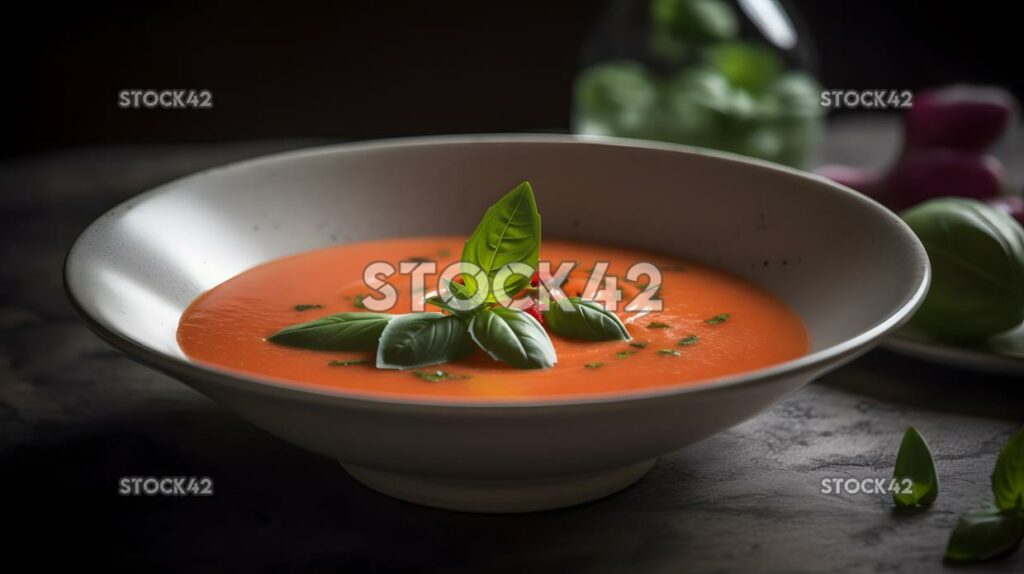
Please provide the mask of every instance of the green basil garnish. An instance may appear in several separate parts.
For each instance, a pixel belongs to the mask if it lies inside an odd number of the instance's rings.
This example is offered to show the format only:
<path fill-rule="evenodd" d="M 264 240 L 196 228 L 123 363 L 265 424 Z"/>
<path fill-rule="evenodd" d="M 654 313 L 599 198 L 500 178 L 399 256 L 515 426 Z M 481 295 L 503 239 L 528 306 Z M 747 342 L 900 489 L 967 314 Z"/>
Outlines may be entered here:
<path fill-rule="evenodd" d="M 961 516 L 948 542 L 945 559 L 953 563 L 983 562 L 1010 552 L 1018 546 L 1024 534 L 1024 516 L 1015 512 L 1005 512 L 994 506 L 989 506 L 968 512 Z"/>
<path fill-rule="evenodd" d="M 324 305 L 316 304 L 299 304 L 293 306 L 293 310 L 301 312 L 308 311 L 306 310 L 322 309 Z"/>
<path fill-rule="evenodd" d="M 932 455 L 926 442 L 914 427 L 909 427 L 905 433 L 900 446 L 894 470 L 893 479 L 901 487 L 909 478 L 911 487 L 911 493 L 902 492 L 902 488 L 898 488 L 893 491 L 893 497 L 896 504 L 901 507 L 921 507 L 930 505 L 937 498 L 939 485 Z"/>
<path fill-rule="evenodd" d="M 647 328 L 650 329 L 665 329 L 670 328 L 670 325 L 666 323 L 658 321 L 648 323 Z"/>
<path fill-rule="evenodd" d="M 370 350 L 376 347 L 381 334 L 388 323 L 394 316 L 388 314 L 347 312 L 328 316 L 312 321 L 289 326 L 268 337 L 269 341 L 277 344 L 315 350 L 347 351 Z"/>
<path fill-rule="evenodd" d="M 537 270 L 541 236 L 541 219 L 530 184 L 524 181 L 490 207 L 464 246 L 461 261 L 476 264 L 492 282 L 492 292 L 487 294 L 487 301 L 496 301 L 493 292 L 493 279 L 501 268 L 512 263 L 523 263 L 533 270 Z M 506 283 L 506 292 L 510 296 L 529 284 L 530 277 L 514 273 Z M 464 274 L 466 285 L 470 293 L 476 293 L 475 279 L 468 274 Z"/>
<path fill-rule="evenodd" d="M 649 342 L 647 341 L 632 341 L 628 343 L 632 347 L 634 347 L 640 349 L 646 348 L 649 344 Z"/>
<path fill-rule="evenodd" d="M 574 297 L 566 300 L 553 302 L 543 316 L 546 324 L 554 333 L 567 338 L 594 341 L 617 340 L 629 340 L 631 336 L 623 323 L 613 312 L 608 311 L 595 302 L 584 300 L 578 297 Z M 564 305 L 570 308 L 565 310 Z"/>
<path fill-rule="evenodd" d="M 681 339 L 677 343 L 678 346 L 688 346 L 696 344 L 699 340 L 699 337 L 696 335 L 690 335 Z"/>
<path fill-rule="evenodd" d="M 523 311 L 498 306 L 493 308 L 482 310 L 474 316 L 470 324 L 470 333 L 474 341 L 495 360 L 503 361 L 516 368 L 525 369 L 548 368 L 554 365 L 557 360 L 556 354 L 551 342 L 540 323 L 529 314 Z"/>
<path fill-rule="evenodd" d="M 674 349 L 661 349 L 656 353 L 663 356 L 673 356 L 677 357 L 682 355 L 678 350 Z"/>
<path fill-rule="evenodd" d="M 450 361 L 472 351 L 474 342 L 493 357 L 517 368 L 548 368 L 557 362 L 555 350 L 545 330 L 537 320 L 526 312 L 499 306 L 493 287 L 494 280 L 509 264 L 523 265 L 505 281 L 506 294 L 513 295 L 528 286 L 538 263 L 541 234 L 541 220 L 530 184 L 524 181 L 489 208 L 463 248 L 462 263 L 479 266 L 480 274 L 466 265 L 459 276 L 464 283 L 450 280 L 446 289 L 455 299 L 468 301 L 469 305 L 459 305 L 452 298 L 430 297 L 425 301 L 452 314 L 416 313 L 398 316 L 378 313 L 342 313 L 287 327 L 269 337 L 275 343 L 308 349 L 340 351 L 377 349 L 376 367 L 392 369 L 411 369 Z M 573 314 L 558 323 L 590 340 L 629 339 L 628 333 L 615 315 L 578 302 L 572 303 Z M 442 371 L 416 371 L 416 376 L 432 381 L 455 378 Z M 343 297 L 357 308 L 364 309 L 367 295 L 358 294 Z M 478 289 L 477 279 L 485 275 L 493 285 L 488 294 Z M 364 362 L 334 360 L 328 365 L 345 366 Z M 317 305 L 295 305 L 294 310 L 303 311 L 321 307 Z M 415 256 L 408 260 L 417 262 L 431 261 L 426 256 Z M 446 247 L 437 250 L 438 256 L 450 256 Z"/>
<path fill-rule="evenodd" d="M 602 367 L 604 363 L 602 362 L 591 362 L 586 364 L 583 366 L 590 369 L 594 369 Z"/>
<path fill-rule="evenodd" d="M 472 349 L 471 342 L 465 321 L 458 317 L 438 313 L 424 312 L 394 316 L 381 333 L 376 362 L 377 368 L 390 369 L 408 369 L 447 362 L 464 355 Z"/>
<path fill-rule="evenodd" d="M 370 361 L 366 359 L 357 359 L 353 360 L 332 360 L 328 362 L 328 366 L 350 366 L 369 363 Z"/>
<path fill-rule="evenodd" d="M 705 323 L 713 325 L 722 323 L 726 321 L 730 318 L 730 313 L 721 313 L 704 321 Z"/>
<path fill-rule="evenodd" d="M 415 370 L 410 373 L 416 377 L 429 382 L 435 382 L 445 380 L 462 380 L 471 378 L 470 375 L 448 373 L 448 372 L 442 370 L 428 371 Z"/>
<path fill-rule="evenodd" d="M 440 296 L 434 296 L 424 299 L 426 303 L 437 307 L 458 316 L 470 316 L 475 310 L 466 311 L 466 310 L 459 309 L 452 305 Z"/>
<path fill-rule="evenodd" d="M 1024 513 L 1024 429 L 1020 429 L 1000 451 L 992 478 L 992 485 L 996 506 L 1002 510 L 1011 510 Z"/>

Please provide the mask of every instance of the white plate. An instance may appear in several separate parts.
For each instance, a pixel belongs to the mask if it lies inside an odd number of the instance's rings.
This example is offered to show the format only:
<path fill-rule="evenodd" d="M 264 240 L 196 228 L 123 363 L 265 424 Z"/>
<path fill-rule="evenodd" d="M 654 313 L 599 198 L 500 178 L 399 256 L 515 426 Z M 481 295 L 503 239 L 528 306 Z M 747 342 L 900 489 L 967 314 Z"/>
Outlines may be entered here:
<path fill-rule="evenodd" d="M 989 339 L 982 343 L 971 346 L 955 346 L 932 340 L 927 335 L 908 329 L 901 330 L 884 340 L 882 346 L 893 351 L 920 359 L 961 368 L 1006 375 L 1024 375 L 1024 324 L 1011 332 Z"/>

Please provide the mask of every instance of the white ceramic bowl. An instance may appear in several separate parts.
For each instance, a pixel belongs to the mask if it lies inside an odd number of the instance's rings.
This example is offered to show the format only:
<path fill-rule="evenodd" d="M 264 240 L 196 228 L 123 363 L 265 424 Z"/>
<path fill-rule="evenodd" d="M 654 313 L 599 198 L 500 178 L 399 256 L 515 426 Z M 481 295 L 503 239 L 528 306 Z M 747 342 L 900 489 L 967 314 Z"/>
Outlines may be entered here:
<path fill-rule="evenodd" d="M 923 298 L 929 281 L 929 263 L 920 242 L 896 216 L 864 196 L 815 176 L 761 162 L 678 146 L 546 135 L 423 138 L 327 147 L 272 156 L 199 173 L 147 192 L 107 212 L 84 232 L 68 255 L 65 272 L 67 291 L 88 324 L 110 343 L 146 363 L 177 378 L 259 426 L 295 444 L 340 461 L 351 475 L 375 490 L 406 500 L 449 509 L 498 512 L 530 511 L 580 503 L 615 492 L 640 478 L 658 457 L 722 431 L 758 413 L 817 376 L 859 355 L 908 318 Z M 812 351 L 799 359 L 731 377 L 591 399 L 545 399 L 527 404 L 476 404 L 373 398 L 348 393 L 311 390 L 192 363 L 185 358 L 175 338 L 182 310 L 200 293 L 253 266 L 292 253 L 356 240 L 467 232 L 496 195 L 529 178 L 541 199 L 545 235 L 658 249 L 734 272 L 776 293 L 802 317 L 812 337 Z"/>

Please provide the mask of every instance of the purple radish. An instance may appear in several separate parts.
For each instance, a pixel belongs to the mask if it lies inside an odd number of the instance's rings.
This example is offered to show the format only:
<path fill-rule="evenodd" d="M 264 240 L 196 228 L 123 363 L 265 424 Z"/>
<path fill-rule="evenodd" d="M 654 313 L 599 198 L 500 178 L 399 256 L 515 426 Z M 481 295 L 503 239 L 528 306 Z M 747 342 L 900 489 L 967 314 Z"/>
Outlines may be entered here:
<path fill-rule="evenodd" d="M 861 192 L 870 196 L 876 196 L 880 193 L 879 186 L 882 178 L 878 173 L 872 170 L 841 165 L 826 165 L 818 168 L 817 173 L 831 180 Z"/>
<path fill-rule="evenodd" d="M 905 113 L 905 149 L 910 150 L 939 147 L 979 153 L 989 148 L 999 140 L 1016 121 L 1019 104 L 1009 92 L 996 87 L 957 85 L 944 88 L 925 91 L 916 96 L 912 107 Z"/>
<path fill-rule="evenodd" d="M 902 210 L 932 198 L 954 196 L 985 200 L 1002 195 L 1009 188 L 1006 173 L 1001 163 L 994 157 L 949 149 L 918 149 L 907 151 L 885 176 L 878 197 L 883 203 L 896 210 Z"/>
<path fill-rule="evenodd" d="M 995 208 L 1006 213 L 1024 226 L 1024 198 L 1017 196 L 1003 196 L 990 199 L 985 202 Z"/>

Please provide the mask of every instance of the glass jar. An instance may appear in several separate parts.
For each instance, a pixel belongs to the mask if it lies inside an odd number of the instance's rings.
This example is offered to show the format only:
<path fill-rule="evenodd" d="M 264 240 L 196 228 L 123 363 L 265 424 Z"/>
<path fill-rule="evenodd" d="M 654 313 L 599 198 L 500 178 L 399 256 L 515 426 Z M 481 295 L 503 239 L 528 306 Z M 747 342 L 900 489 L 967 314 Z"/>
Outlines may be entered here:
<path fill-rule="evenodd" d="M 814 53 L 792 12 L 777 0 L 614 0 L 584 46 L 581 68 L 574 85 L 573 130 L 577 133 L 659 140 L 723 150 L 794 166 L 805 166 L 812 160 L 822 138 L 824 109 L 820 104 L 821 87 L 814 77 Z"/>

